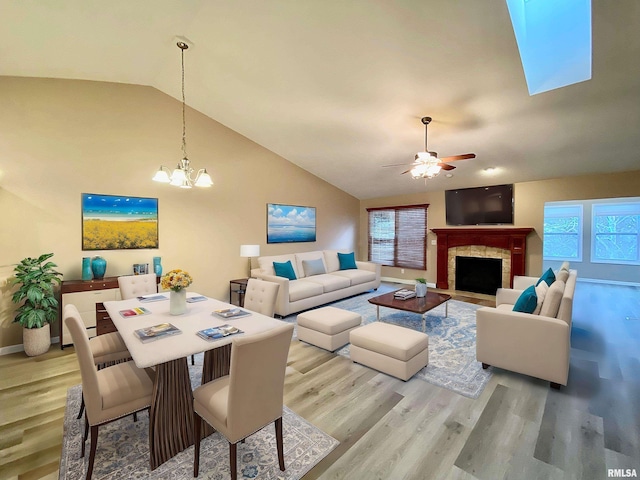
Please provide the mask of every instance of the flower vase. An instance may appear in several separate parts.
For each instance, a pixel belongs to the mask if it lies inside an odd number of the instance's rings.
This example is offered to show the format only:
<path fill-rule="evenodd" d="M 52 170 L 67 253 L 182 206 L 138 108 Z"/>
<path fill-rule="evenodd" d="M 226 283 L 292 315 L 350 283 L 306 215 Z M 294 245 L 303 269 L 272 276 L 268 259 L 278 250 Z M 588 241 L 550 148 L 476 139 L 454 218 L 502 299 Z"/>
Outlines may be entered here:
<path fill-rule="evenodd" d="M 184 288 L 178 291 L 170 291 L 170 315 L 180 315 L 186 313 L 186 290 Z"/>
<path fill-rule="evenodd" d="M 106 260 L 99 256 L 95 256 L 91 263 L 91 271 L 92 269 L 94 279 L 103 279 L 105 275 L 107 264 Z"/>
<path fill-rule="evenodd" d="M 427 284 L 425 283 L 416 283 L 415 288 L 416 293 L 416 297 L 421 298 L 426 296 L 427 292 Z"/>
<path fill-rule="evenodd" d="M 153 264 L 154 272 L 158 278 L 162 276 L 162 272 L 161 257 L 153 257 Z"/>
<path fill-rule="evenodd" d="M 83 257 L 82 262 L 82 280 L 84 281 L 91 280 L 93 277 L 93 273 L 91 267 L 91 261 L 90 257 Z"/>

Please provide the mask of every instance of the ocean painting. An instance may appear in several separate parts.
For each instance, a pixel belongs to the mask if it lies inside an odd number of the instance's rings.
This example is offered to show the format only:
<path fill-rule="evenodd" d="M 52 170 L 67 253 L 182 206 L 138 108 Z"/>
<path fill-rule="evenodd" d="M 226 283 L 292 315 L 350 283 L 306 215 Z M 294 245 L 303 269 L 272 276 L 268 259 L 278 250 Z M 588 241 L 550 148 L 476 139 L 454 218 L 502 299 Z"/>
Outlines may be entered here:
<path fill-rule="evenodd" d="M 316 211 L 315 207 L 298 206 L 274 204 L 267 204 L 267 243 L 316 242 Z"/>
<path fill-rule="evenodd" d="M 158 248 L 158 198 L 146 198 L 82 193 L 82 250 L 140 249 L 149 249 Z"/>

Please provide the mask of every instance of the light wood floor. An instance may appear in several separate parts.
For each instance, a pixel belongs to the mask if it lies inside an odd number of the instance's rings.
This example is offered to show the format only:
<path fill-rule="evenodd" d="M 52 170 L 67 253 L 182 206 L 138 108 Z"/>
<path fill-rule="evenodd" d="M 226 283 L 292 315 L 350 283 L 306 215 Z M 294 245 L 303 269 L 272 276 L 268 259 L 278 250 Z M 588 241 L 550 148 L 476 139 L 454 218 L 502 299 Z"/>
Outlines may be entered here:
<path fill-rule="evenodd" d="M 417 379 L 403 382 L 353 363 L 347 359 L 297 341 L 292 342 L 285 388 L 285 405 L 340 441 L 340 445 L 304 478 L 385 479 L 562 479 L 606 479 L 608 468 L 634 468 L 640 472 L 640 288 L 578 282 L 575 298 L 569 385 L 558 391 L 550 390 L 547 382 L 497 369 L 481 396 L 475 401 Z M 44 355 L 33 359 L 17 353 L 0 357 L 0 479 L 56 479 L 62 439 L 62 423 L 67 388 L 81 382 L 73 348 L 62 351 L 56 346 Z M 491 305 L 492 297 L 454 295 L 455 299 Z"/>

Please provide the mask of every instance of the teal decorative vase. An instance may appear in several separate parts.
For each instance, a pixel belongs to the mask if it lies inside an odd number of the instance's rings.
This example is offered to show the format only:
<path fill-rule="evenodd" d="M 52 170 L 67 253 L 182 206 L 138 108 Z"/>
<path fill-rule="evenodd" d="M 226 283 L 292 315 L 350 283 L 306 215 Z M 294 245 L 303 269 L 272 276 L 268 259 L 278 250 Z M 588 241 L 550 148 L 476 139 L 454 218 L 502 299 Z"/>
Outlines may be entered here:
<path fill-rule="evenodd" d="M 103 279 L 106 271 L 107 263 L 105 259 L 99 256 L 95 256 L 91 263 L 91 271 L 92 269 L 94 279 Z"/>
<path fill-rule="evenodd" d="M 162 276 L 162 272 L 161 257 L 153 257 L 153 264 L 154 272 L 156 275 L 158 277 Z"/>
<path fill-rule="evenodd" d="M 82 262 L 82 279 L 83 281 L 87 280 L 91 280 L 93 277 L 93 273 L 91 267 L 91 261 L 90 257 L 83 257 Z"/>

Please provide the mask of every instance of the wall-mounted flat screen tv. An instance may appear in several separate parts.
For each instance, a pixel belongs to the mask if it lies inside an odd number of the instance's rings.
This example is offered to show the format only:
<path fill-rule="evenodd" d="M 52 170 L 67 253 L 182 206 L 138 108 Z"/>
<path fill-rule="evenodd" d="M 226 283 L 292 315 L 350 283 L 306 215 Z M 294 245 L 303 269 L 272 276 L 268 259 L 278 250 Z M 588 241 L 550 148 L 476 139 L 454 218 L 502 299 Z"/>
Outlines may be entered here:
<path fill-rule="evenodd" d="M 447 225 L 482 225 L 513 224 L 513 184 L 507 184 L 483 187 L 479 187 L 445 191 L 446 221 Z"/>

